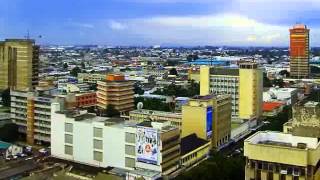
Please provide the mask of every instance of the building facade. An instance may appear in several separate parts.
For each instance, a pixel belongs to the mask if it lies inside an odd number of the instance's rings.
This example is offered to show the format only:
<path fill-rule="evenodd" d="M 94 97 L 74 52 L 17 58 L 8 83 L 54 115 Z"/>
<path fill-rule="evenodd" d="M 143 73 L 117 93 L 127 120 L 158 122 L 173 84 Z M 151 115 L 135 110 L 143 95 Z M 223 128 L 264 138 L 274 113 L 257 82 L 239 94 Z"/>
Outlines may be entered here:
<path fill-rule="evenodd" d="M 320 106 L 319 102 L 316 102 L 310 101 L 306 103 L 301 105 L 302 104 L 297 104 L 292 107 L 292 112 L 293 116 L 291 120 L 284 124 L 284 132 L 299 136 L 312 137 L 316 138 L 320 138 Z"/>
<path fill-rule="evenodd" d="M 227 94 L 231 96 L 232 102 L 232 118 L 248 119 L 255 118 L 253 117 L 259 118 L 262 113 L 262 103 L 263 81 L 263 74 L 261 69 L 259 69 L 256 63 L 249 62 L 240 63 L 240 68 L 218 68 L 206 66 L 202 66 L 200 69 L 200 95 L 204 96 L 211 93 L 218 94 Z"/>
<path fill-rule="evenodd" d="M 34 86 L 38 84 L 39 64 L 39 46 L 36 46 L 34 40 L 24 39 L 7 39 L 3 42 L 0 42 L 0 89 L 4 89 L 9 88 L 17 90 L 27 91 L 33 89 Z"/>
<path fill-rule="evenodd" d="M 221 147 L 229 141 L 231 132 L 231 99 L 229 95 L 209 95 L 205 96 L 197 96 L 189 100 L 189 104 L 182 106 L 182 127 L 181 129 L 183 138 L 191 134 L 195 133 L 198 137 L 202 139 L 211 141 L 212 147 L 217 148 Z"/>
<path fill-rule="evenodd" d="M 26 135 L 26 139 L 27 143 L 31 145 L 35 143 L 35 141 L 39 141 L 50 142 L 50 105 L 54 97 L 44 96 L 38 96 L 33 92 L 15 91 L 11 91 L 11 120 L 19 126 L 19 132 Z"/>
<path fill-rule="evenodd" d="M 162 175 L 168 175 L 179 167 L 180 153 L 180 133 L 179 129 L 171 126 L 166 122 L 146 122 L 138 123 L 126 121 L 128 122 L 95 116 L 84 111 L 64 111 L 58 103 L 53 103 L 51 114 L 52 118 L 51 139 L 51 152 L 53 156 L 58 158 L 98 167 L 113 167 L 123 169 L 128 172 L 139 169 L 147 171 L 157 172 Z"/>
<path fill-rule="evenodd" d="M 244 145 L 244 156 L 246 157 L 245 180 L 267 180 L 271 179 L 278 180 L 316 180 L 320 179 L 320 170 L 319 166 L 320 156 L 320 143 L 317 138 L 302 137 L 278 132 L 270 132 L 267 131 L 263 132 L 258 132 L 245 140 Z"/>
<path fill-rule="evenodd" d="M 129 111 L 134 109 L 134 99 L 133 82 L 129 81 L 126 81 L 123 75 L 110 74 L 109 76 L 108 74 L 105 81 L 98 81 L 97 92 L 97 106 L 101 111 L 105 111 L 106 110 L 108 105 L 112 105 L 117 110 L 122 113 L 125 112 L 129 112 Z"/>
<path fill-rule="evenodd" d="M 180 113 L 174 113 L 170 112 L 158 111 L 142 109 L 140 110 L 134 110 L 129 112 L 129 119 L 133 121 L 142 122 L 146 120 L 157 121 L 169 121 L 171 125 L 176 127 L 181 128 L 182 122 L 182 114 Z"/>
<path fill-rule="evenodd" d="M 302 78 L 308 78 L 310 73 L 309 61 L 310 57 L 310 52 L 309 47 L 310 49 L 309 42 L 310 44 L 309 35 L 310 30 L 308 29 L 306 25 L 301 24 L 297 24 L 291 29 L 290 30 L 290 75 L 295 78 L 301 79 Z"/>

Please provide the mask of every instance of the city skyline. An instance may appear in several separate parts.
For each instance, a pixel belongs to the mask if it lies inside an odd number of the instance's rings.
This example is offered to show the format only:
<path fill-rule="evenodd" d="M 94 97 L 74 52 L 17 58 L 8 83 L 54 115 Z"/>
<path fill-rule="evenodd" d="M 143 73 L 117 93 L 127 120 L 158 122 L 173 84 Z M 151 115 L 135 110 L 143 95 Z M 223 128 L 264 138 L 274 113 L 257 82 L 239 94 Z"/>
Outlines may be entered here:
<path fill-rule="evenodd" d="M 111 45 L 168 45 L 195 46 L 199 45 L 234 46 L 289 46 L 289 28 L 297 22 L 306 24 L 310 29 L 310 46 L 320 46 L 317 40 L 320 36 L 319 18 L 315 17 L 320 8 L 320 2 L 313 0 L 309 0 L 302 2 L 295 0 L 279 0 L 276 4 L 269 0 L 234 0 L 226 2 L 221 0 L 200 0 L 196 2 L 189 0 L 111 0 L 107 1 L 99 0 L 90 1 L 86 0 L 78 0 L 64 1 L 60 0 L 41 2 L 35 0 L 29 1 L 14 0 L 10 1 L 2 1 L 0 9 L 3 13 L 0 17 L 0 38 L 10 37 L 15 38 L 24 38 L 30 31 L 30 37 L 35 38 L 41 35 L 41 39 L 35 39 L 41 44 L 88 44 Z"/>

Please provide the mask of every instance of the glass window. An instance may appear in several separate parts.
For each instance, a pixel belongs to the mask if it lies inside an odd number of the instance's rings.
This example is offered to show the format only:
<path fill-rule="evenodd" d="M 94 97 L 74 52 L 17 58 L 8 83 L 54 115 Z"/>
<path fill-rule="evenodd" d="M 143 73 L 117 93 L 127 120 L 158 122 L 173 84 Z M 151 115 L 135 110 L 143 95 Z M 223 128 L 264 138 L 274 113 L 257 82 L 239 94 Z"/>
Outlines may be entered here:
<path fill-rule="evenodd" d="M 65 145 L 65 154 L 69 155 L 73 155 L 73 146 L 67 145 Z"/>
<path fill-rule="evenodd" d="M 94 151 L 94 160 L 97 161 L 102 162 L 103 160 L 103 153 L 98 151 Z"/>
<path fill-rule="evenodd" d="M 93 143 L 94 149 L 103 149 L 103 144 L 102 140 L 100 140 L 94 139 Z"/>
<path fill-rule="evenodd" d="M 125 137 L 125 141 L 128 143 L 135 143 L 135 134 L 133 133 L 126 133 Z"/>
<path fill-rule="evenodd" d="M 73 135 L 67 134 L 65 134 L 65 143 L 72 144 L 73 144 Z"/>
<path fill-rule="evenodd" d="M 67 132 L 72 133 L 73 131 L 73 124 L 71 123 L 65 123 L 65 132 Z"/>
<path fill-rule="evenodd" d="M 126 156 L 125 161 L 125 166 L 130 168 L 134 168 L 135 166 L 135 159 L 131 158 L 127 158 Z"/>
<path fill-rule="evenodd" d="M 97 137 L 102 138 L 103 136 L 103 129 L 102 128 L 98 128 L 94 127 L 94 137 Z"/>
<path fill-rule="evenodd" d="M 125 152 L 128 156 L 129 155 L 135 156 L 135 146 L 126 145 L 125 148 Z"/>

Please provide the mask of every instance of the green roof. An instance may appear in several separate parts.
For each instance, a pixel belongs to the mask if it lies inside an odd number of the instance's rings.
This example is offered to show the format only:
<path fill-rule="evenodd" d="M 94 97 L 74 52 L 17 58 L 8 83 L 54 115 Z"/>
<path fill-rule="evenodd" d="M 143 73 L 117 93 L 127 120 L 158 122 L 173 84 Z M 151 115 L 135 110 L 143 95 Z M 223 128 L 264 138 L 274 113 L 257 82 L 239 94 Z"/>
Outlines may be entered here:
<path fill-rule="evenodd" d="M 0 141 L 0 149 L 8 149 L 12 144 L 6 142 Z"/>

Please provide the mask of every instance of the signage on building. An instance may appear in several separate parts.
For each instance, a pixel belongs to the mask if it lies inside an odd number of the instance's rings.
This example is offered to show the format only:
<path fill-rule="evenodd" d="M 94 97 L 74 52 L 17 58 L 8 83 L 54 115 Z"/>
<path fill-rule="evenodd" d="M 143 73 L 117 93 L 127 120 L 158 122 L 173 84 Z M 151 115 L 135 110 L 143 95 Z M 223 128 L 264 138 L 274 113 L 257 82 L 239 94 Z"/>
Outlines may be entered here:
<path fill-rule="evenodd" d="M 159 151 L 158 146 L 158 131 L 155 129 L 142 127 L 138 127 L 137 129 L 136 138 L 136 147 L 137 161 L 146 163 L 151 164 L 158 164 L 158 155 Z"/>
<path fill-rule="evenodd" d="M 213 109 L 212 107 L 208 107 L 207 110 L 206 125 L 206 131 L 207 137 L 208 139 L 212 137 L 212 133 L 213 119 Z"/>

